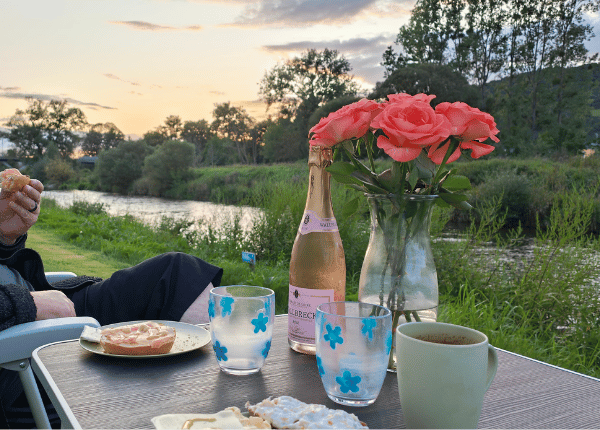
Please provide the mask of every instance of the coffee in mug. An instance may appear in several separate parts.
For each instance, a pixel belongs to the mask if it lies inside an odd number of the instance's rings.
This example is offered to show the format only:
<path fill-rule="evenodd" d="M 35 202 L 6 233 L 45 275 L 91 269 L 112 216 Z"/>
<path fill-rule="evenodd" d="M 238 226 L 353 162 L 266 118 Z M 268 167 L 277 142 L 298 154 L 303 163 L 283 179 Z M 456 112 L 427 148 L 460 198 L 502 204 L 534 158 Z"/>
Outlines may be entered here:
<path fill-rule="evenodd" d="M 401 406 L 406 428 L 476 428 L 482 408 L 484 395 L 494 379 L 498 364 L 496 351 L 489 343 L 487 337 L 481 332 L 465 327 L 436 322 L 413 322 L 399 325 L 396 330 L 397 376 Z"/>
<path fill-rule="evenodd" d="M 417 336 L 414 338 L 423 341 L 436 343 L 450 345 L 468 345 L 476 343 L 476 341 L 472 339 L 462 336 L 433 335 L 424 335 L 420 336 Z"/>

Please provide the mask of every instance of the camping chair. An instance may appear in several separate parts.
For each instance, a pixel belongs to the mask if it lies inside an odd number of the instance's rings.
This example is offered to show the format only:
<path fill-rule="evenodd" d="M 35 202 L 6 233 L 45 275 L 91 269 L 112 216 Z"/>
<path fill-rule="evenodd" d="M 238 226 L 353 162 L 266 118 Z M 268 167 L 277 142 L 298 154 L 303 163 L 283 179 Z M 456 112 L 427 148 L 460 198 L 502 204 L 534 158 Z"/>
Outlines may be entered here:
<path fill-rule="evenodd" d="M 32 352 L 38 347 L 55 342 L 79 338 L 85 325 L 100 327 L 99 323 L 94 318 L 86 317 L 69 317 L 37 321 L 16 325 L 0 332 L 0 368 L 4 368 L 18 372 L 28 402 L 38 429 L 51 428 L 45 409 L 30 363 Z M 54 282 L 77 275 L 70 272 L 47 272 L 46 276 L 49 282 Z"/>

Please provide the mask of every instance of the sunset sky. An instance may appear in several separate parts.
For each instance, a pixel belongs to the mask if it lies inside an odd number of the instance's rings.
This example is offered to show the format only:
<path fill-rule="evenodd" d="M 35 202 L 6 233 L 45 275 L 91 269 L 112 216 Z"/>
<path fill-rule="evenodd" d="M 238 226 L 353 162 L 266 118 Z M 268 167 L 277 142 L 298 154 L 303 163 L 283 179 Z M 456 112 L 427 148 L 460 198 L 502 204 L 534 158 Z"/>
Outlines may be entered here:
<path fill-rule="evenodd" d="M 265 105 L 258 100 L 259 83 L 265 72 L 283 60 L 297 55 L 309 48 L 336 49 L 350 61 L 355 76 L 367 90 L 383 78 L 383 69 L 379 66 L 384 49 L 393 43 L 401 25 L 407 23 L 415 0 L 0 0 L 0 127 L 19 109 L 28 106 L 24 98 L 64 99 L 84 112 L 89 123 L 113 122 L 122 132 L 140 136 L 162 124 L 168 115 L 179 115 L 183 121 L 204 119 L 211 121 L 214 104 L 228 102 L 243 107 L 257 120 L 266 116 Z M 598 52 L 598 37 L 587 47 L 594 52 Z M 589 17 L 599 35 L 598 17 Z"/>

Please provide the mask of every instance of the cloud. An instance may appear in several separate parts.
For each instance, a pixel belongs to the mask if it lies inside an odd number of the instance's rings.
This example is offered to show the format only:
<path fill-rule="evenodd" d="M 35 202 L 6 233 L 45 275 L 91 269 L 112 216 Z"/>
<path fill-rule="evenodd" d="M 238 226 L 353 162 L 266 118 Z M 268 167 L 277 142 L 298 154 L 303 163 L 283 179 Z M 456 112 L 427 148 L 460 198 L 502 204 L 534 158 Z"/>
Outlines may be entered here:
<path fill-rule="evenodd" d="M 104 76 L 110 79 L 116 80 L 127 83 L 134 86 L 140 86 L 140 84 L 136 82 L 130 81 L 125 80 L 117 76 L 110 73 L 105 73 Z"/>
<path fill-rule="evenodd" d="M 328 25 L 345 25 L 362 18 L 384 18 L 397 17 L 409 14 L 416 0 L 252 0 L 248 1 L 240 0 L 203 0 L 214 3 L 231 3 L 246 4 L 243 13 L 233 22 L 222 26 L 251 27 L 303 27 L 321 24 Z"/>
<path fill-rule="evenodd" d="M 180 27 L 175 27 L 156 24 L 151 23 L 143 21 L 109 21 L 110 24 L 126 26 L 135 30 L 148 31 L 198 31 L 202 30 L 202 27 L 197 25 Z"/>
<path fill-rule="evenodd" d="M 17 91 L 21 89 L 18 87 L 0 87 L 0 91 L 9 91 L 7 92 Z"/>
<path fill-rule="evenodd" d="M 354 38 L 346 40 L 315 41 L 300 41 L 279 45 L 266 45 L 261 48 L 271 53 L 282 55 L 289 54 L 295 54 L 308 49 L 313 49 L 322 50 L 326 48 L 336 50 L 348 60 L 353 68 L 352 73 L 358 78 L 362 80 L 368 85 L 373 85 L 378 81 L 383 80 L 383 68 L 380 64 L 382 60 L 382 55 L 388 45 L 392 45 L 395 35 L 386 35 L 382 34 L 368 38 Z"/>
<path fill-rule="evenodd" d="M 45 101 L 60 100 L 64 100 L 70 103 L 75 105 L 82 106 L 92 109 L 101 109 L 114 110 L 118 108 L 106 106 L 101 105 L 97 103 L 89 102 L 83 102 L 72 98 L 53 95 L 29 93 L 15 92 L 0 92 L 0 97 L 15 99 L 24 99 L 30 98 Z M 1 87 L 0 90 L 4 90 Z"/>
<path fill-rule="evenodd" d="M 300 27 L 319 24 L 346 24 L 359 14 L 382 0 L 265 0 L 247 5 L 243 13 L 237 18 L 235 22 L 227 25 L 243 27 L 256 27 L 271 26 Z"/>

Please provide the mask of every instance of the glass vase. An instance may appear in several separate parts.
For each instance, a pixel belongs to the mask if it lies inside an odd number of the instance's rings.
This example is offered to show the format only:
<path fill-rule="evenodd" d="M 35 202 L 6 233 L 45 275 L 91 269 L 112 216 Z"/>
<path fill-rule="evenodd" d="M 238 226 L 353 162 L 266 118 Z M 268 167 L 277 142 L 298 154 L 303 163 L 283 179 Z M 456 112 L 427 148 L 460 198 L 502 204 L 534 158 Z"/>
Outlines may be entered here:
<path fill-rule="evenodd" d="M 388 366 L 388 370 L 395 372 L 396 366 L 395 341 L 395 330 L 399 324 L 415 321 L 436 321 L 438 309 L 438 284 L 436 267 L 431 248 L 430 230 L 432 209 L 437 196 L 423 195 L 383 195 L 367 194 L 371 218 L 370 238 L 360 274 L 358 301 L 386 307 L 391 310 L 393 319 L 392 330 L 393 339 Z"/>

